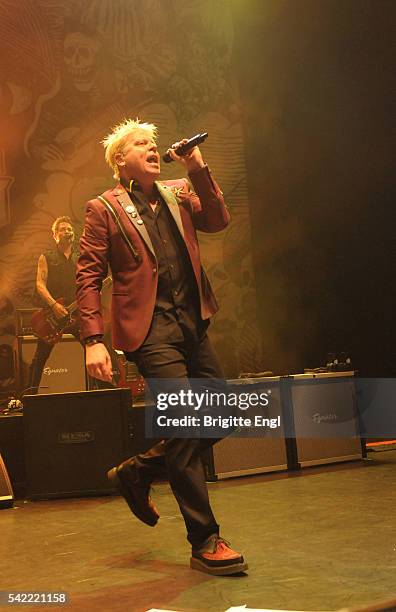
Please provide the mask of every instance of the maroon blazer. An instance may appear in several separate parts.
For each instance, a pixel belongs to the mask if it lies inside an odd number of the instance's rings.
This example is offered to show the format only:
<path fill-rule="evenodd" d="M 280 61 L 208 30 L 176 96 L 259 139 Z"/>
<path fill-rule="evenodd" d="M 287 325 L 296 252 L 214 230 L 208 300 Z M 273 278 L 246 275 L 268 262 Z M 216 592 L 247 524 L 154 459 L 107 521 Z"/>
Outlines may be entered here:
<path fill-rule="evenodd" d="M 126 351 L 133 351 L 139 348 L 147 335 L 152 319 L 155 304 L 158 276 L 156 257 L 147 229 L 123 209 L 132 203 L 123 186 L 119 184 L 102 195 L 111 205 L 121 220 L 128 238 L 137 253 L 133 255 L 107 206 L 98 198 L 91 200 L 87 203 L 85 226 L 80 243 L 80 255 L 77 266 L 77 297 L 80 315 L 82 338 L 104 333 L 100 302 L 100 292 L 103 279 L 107 276 L 109 264 L 113 281 L 112 308 L 112 331 L 114 348 Z M 209 282 L 202 267 L 196 231 L 211 232 L 221 231 L 228 225 L 230 217 L 221 191 L 206 167 L 189 176 L 196 192 L 191 191 L 188 181 L 184 179 L 156 182 L 159 191 L 169 209 L 186 244 L 199 290 L 201 315 L 204 320 L 210 317 L 219 309 Z"/>

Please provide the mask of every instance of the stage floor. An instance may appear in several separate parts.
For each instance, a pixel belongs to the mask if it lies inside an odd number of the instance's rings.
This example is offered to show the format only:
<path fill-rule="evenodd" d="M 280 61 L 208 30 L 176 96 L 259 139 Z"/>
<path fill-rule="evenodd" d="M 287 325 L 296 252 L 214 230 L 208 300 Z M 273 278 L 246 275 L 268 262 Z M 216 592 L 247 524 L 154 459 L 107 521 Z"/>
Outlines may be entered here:
<path fill-rule="evenodd" d="M 250 566 L 248 574 L 240 577 L 212 577 L 189 569 L 189 548 L 185 539 L 184 525 L 167 484 L 157 485 L 152 496 L 161 513 L 161 519 L 155 528 L 148 527 L 136 520 L 121 497 L 84 498 L 29 502 L 17 501 L 14 508 L 0 511 L 0 590 L 19 591 L 56 591 L 69 593 L 70 602 L 63 610 L 87 610 L 142 612 L 154 607 L 187 612 L 200 610 L 222 612 L 233 606 L 246 604 L 248 608 L 303 610 L 334 610 L 390 599 L 396 595 L 396 552 L 395 519 L 396 451 L 370 452 L 368 461 L 305 469 L 300 472 L 245 477 L 209 484 L 212 505 L 224 537 L 230 540 L 234 548 L 243 552 Z M 39 610 L 56 606 L 37 606 L 21 608 Z"/>

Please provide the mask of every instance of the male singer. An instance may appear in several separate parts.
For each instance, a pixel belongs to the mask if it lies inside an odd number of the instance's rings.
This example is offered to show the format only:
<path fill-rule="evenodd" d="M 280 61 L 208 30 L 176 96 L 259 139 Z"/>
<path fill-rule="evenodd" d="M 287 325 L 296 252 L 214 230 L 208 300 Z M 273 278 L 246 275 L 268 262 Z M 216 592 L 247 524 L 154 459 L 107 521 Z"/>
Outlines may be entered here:
<path fill-rule="evenodd" d="M 103 140 L 105 158 L 118 182 L 117 186 L 88 202 L 84 232 L 81 240 L 77 276 L 77 294 L 80 311 L 82 338 L 85 344 L 87 368 L 92 376 L 106 380 L 111 379 L 111 360 L 102 341 L 103 329 L 100 302 L 100 290 L 109 263 L 113 280 L 112 325 L 114 347 L 123 351 L 128 359 L 136 362 L 145 379 L 178 379 L 182 381 L 188 378 L 223 379 L 224 375 L 206 333 L 209 319 L 217 310 L 217 303 L 201 264 L 196 230 L 208 232 L 222 231 L 229 222 L 229 215 L 220 190 L 196 146 L 181 157 L 174 152 L 186 139 L 174 144 L 168 152 L 172 159 L 186 168 L 194 190 L 187 179 L 159 181 L 160 161 L 156 143 L 157 129 L 153 124 L 142 123 L 138 120 L 124 120 Z M 248 568 L 240 553 L 234 551 L 219 535 L 219 527 L 211 510 L 202 462 L 200 455 L 215 440 L 171 438 L 160 442 L 146 453 L 130 458 L 109 472 L 109 476 L 124 497 L 133 513 L 146 524 L 154 526 L 160 517 L 149 495 L 151 483 L 166 470 L 170 484 L 186 524 L 188 540 L 192 546 L 191 567 L 214 575 L 237 574 Z"/>

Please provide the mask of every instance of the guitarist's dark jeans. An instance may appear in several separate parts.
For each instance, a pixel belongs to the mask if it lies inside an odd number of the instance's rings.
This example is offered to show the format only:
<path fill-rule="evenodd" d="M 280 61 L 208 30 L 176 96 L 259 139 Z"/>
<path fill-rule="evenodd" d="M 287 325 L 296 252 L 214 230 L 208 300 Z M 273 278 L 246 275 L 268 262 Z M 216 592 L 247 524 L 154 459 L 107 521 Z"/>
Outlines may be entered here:
<path fill-rule="evenodd" d="M 39 389 L 44 367 L 55 345 L 48 344 L 43 339 L 38 339 L 37 346 L 29 371 L 29 383 L 28 385 L 30 394 L 37 394 Z M 71 333 L 79 342 L 80 340 L 79 331 L 77 327 L 70 327 L 65 330 L 65 333 Z"/>

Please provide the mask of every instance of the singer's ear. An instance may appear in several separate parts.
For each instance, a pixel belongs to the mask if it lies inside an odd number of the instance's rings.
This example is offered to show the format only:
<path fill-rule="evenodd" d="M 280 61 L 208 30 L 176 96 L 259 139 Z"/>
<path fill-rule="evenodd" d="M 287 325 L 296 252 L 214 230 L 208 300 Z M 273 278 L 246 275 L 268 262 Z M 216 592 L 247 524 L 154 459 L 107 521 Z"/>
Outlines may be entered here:
<path fill-rule="evenodd" d="M 115 161 L 118 166 L 125 166 L 125 164 L 124 157 L 122 152 L 117 152 L 114 157 Z"/>

